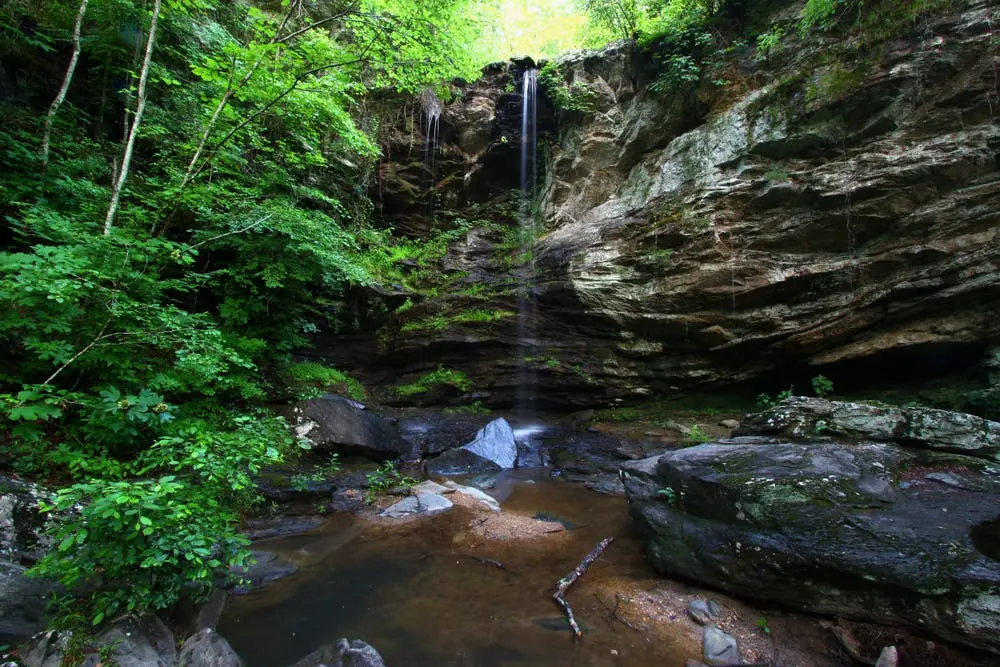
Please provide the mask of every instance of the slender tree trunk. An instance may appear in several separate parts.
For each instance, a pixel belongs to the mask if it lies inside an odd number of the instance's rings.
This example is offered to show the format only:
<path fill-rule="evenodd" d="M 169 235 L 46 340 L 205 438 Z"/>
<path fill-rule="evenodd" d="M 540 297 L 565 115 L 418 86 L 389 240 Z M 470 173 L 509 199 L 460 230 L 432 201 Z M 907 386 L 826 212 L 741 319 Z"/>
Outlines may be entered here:
<path fill-rule="evenodd" d="M 65 99 L 72 81 L 79 58 L 81 47 L 81 37 L 82 25 L 89 0 L 81 0 L 76 19 L 73 35 L 73 51 L 60 88 L 48 111 L 45 122 L 41 153 L 43 179 L 48 165 L 53 121 L 58 110 Z"/>
<path fill-rule="evenodd" d="M 128 175 L 131 161 L 146 102 L 146 85 L 148 80 L 161 4 L 161 0 L 154 0 L 152 17 L 137 93 L 137 102 L 135 116 L 129 130 L 126 144 L 122 157 L 121 168 L 112 188 L 112 197 L 105 220 L 104 235 L 109 235 L 119 204 L 121 193 Z"/>

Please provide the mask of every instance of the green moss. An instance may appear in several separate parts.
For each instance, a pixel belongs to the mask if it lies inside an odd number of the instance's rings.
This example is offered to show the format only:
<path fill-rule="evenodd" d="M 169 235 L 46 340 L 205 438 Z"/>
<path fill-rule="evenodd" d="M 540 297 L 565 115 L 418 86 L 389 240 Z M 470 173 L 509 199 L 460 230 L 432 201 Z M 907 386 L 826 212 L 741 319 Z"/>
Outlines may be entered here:
<path fill-rule="evenodd" d="M 358 380 L 335 368 L 325 366 L 316 362 L 293 362 L 284 366 L 279 373 L 295 395 L 300 398 L 310 398 L 328 392 L 345 394 L 354 400 L 365 400 L 366 392 Z"/>
<path fill-rule="evenodd" d="M 472 387 L 472 382 L 465 373 L 439 365 L 437 369 L 424 375 L 415 383 L 397 386 L 397 393 L 401 396 L 409 396 L 424 393 L 436 386 L 447 385 L 454 387 L 464 392 L 469 391 Z"/>
<path fill-rule="evenodd" d="M 514 311 L 502 310 L 466 309 L 454 315 L 437 314 L 415 321 L 404 324 L 400 330 L 404 332 L 423 331 L 441 331 L 454 324 L 469 324 L 494 322 L 515 316 Z"/>

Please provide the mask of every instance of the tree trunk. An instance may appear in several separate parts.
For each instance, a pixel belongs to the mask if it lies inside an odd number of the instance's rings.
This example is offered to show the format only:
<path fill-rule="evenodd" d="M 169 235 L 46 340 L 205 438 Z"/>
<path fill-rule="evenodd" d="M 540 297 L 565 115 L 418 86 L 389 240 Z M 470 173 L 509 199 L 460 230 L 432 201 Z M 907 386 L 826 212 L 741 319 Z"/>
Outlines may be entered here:
<path fill-rule="evenodd" d="M 131 161 L 146 102 L 146 87 L 153 54 L 156 31 L 161 5 L 161 0 L 154 0 L 152 17 L 137 93 L 136 111 L 130 128 L 128 132 L 126 144 L 123 152 L 120 170 L 112 188 L 112 197 L 107 213 L 104 228 L 104 235 L 109 235 L 119 204 L 121 193 L 128 175 Z"/>
<path fill-rule="evenodd" d="M 55 115 L 66 97 L 73 78 L 81 50 L 81 37 L 82 25 L 89 0 L 81 0 L 76 19 L 73 35 L 73 51 L 60 88 L 48 111 L 45 122 L 41 153 L 42 171 L 43 179 L 47 169 L 49 158 L 52 127 Z"/>

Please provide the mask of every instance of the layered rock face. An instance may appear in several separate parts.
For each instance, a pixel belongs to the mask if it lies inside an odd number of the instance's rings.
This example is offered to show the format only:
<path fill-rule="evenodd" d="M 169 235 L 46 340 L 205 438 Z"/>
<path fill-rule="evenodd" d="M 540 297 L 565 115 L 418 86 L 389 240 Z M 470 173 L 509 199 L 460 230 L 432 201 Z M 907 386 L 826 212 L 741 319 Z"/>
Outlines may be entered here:
<path fill-rule="evenodd" d="M 853 404 L 807 405 L 793 400 L 745 422 L 744 430 L 771 432 L 787 423 L 814 424 L 795 441 L 750 437 L 700 445 L 624 465 L 622 474 L 631 513 L 640 531 L 648 535 L 647 554 L 656 569 L 750 598 L 766 600 L 812 612 L 914 627 L 932 635 L 1000 653 L 1000 471 L 987 447 L 966 449 L 984 457 L 941 453 L 941 428 L 952 434 L 948 449 L 956 438 L 970 444 L 976 433 L 947 426 L 970 422 L 967 416 L 930 411 L 920 417 L 925 429 L 912 429 L 898 442 L 829 440 L 815 434 L 815 407 L 829 415 L 850 415 L 854 434 L 896 439 L 885 427 L 888 416 L 883 408 Z M 1000 424 L 987 421 L 988 431 L 978 431 L 984 440 Z"/>
<path fill-rule="evenodd" d="M 525 363 L 537 373 L 537 395 L 559 404 L 600 404 L 612 399 L 749 380 L 786 366 L 835 374 L 836 364 L 856 363 L 851 372 L 864 374 L 869 361 L 888 373 L 908 373 L 946 353 L 977 360 L 1000 336 L 997 223 L 1000 219 L 1000 149 L 998 63 L 989 2 L 970 0 L 918 20 L 872 25 L 843 37 L 785 35 L 783 49 L 763 63 L 748 48 L 724 67 L 728 86 L 691 88 L 656 95 L 648 85 L 654 73 L 627 48 L 567 57 L 559 64 L 567 82 L 588 93 L 593 111 L 559 116 L 559 137 L 547 158 L 540 205 L 545 231 L 535 244 L 530 271 L 511 271 L 512 254 L 493 230 L 477 229 L 452 245 L 444 264 L 467 277 L 461 286 L 484 285 L 487 298 L 457 296 L 455 286 L 444 288 L 387 328 L 381 350 L 370 350 L 369 379 L 377 384 L 444 363 L 466 371 L 487 403 L 511 402 Z M 492 201 L 513 184 L 511 148 L 520 140 L 501 110 L 512 105 L 509 70 L 497 70 L 442 110 L 442 136 L 449 139 L 441 157 L 438 190 L 451 207 Z M 485 324 L 453 322 L 436 329 L 400 330 L 414 318 L 472 307 L 518 311 L 512 280 L 528 275 L 534 299 L 520 327 L 515 317 Z M 401 204 L 394 211 L 401 221 L 408 215 Z"/>

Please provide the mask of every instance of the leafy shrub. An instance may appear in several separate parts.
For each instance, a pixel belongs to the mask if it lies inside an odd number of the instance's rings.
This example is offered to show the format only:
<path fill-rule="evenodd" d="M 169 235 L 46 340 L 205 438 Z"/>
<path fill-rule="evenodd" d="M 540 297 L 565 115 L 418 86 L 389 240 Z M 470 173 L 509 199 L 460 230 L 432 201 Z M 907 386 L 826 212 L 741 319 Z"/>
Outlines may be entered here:
<path fill-rule="evenodd" d="M 396 467 L 396 462 L 392 461 L 386 461 L 381 467 L 374 471 L 366 474 L 366 485 L 367 483 L 366 502 L 371 503 L 379 492 L 385 491 L 398 486 L 407 487 L 415 485 L 418 481 L 401 473 Z"/>
<path fill-rule="evenodd" d="M 554 61 L 550 61 L 540 69 L 537 81 L 555 108 L 566 113 L 589 113 L 595 110 L 596 94 L 585 85 L 575 82 L 571 85 L 567 84 Z"/>
<path fill-rule="evenodd" d="M 822 375 L 818 375 L 812 378 L 811 382 L 813 390 L 816 396 L 822 397 L 833 392 L 834 388 L 832 381 Z"/>

